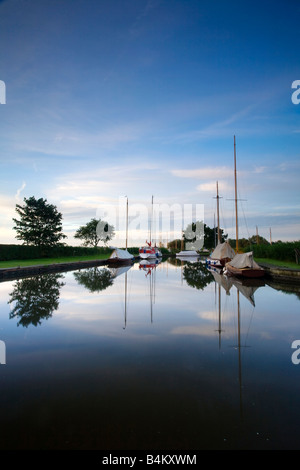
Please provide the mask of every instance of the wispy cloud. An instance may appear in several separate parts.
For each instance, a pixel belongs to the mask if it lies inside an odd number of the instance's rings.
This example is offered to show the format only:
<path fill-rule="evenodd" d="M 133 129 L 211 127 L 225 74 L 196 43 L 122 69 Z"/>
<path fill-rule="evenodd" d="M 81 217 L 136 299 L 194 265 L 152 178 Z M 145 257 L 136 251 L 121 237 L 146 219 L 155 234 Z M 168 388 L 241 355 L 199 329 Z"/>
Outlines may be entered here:
<path fill-rule="evenodd" d="M 215 179 L 215 181 L 222 178 L 227 177 L 225 178 L 232 176 L 233 172 L 232 168 L 224 166 L 214 167 L 207 167 L 192 169 L 174 169 L 170 172 L 175 176 L 183 178 L 191 178 L 200 180 Z"/>
<path fill-rule="evenodd" d="M 20 202 L 20 193 L 25 189 L 26 185 L 26 184 L 27 183 L 23 182 L 20 188 L 19 187 L 16 193 L 15 198 L 17 202 Z"/>

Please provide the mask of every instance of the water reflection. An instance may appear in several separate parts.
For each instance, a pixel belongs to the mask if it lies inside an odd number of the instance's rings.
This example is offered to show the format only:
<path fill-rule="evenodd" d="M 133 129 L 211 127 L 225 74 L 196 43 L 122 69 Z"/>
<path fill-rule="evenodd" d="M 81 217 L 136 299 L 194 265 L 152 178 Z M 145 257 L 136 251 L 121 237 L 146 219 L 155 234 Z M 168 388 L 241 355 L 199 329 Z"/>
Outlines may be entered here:
<path fill-rule="evenodd" d="M 128 278 L 127 274 L 130 269 L 131 269 L 132 265 L 131 264 L 129 265 L 122 266 L 118 267 L 114 267 L 110 268 L 109 267 L 112 278 L 114 279 L 120 276 L 124 275 L 124 321 L 124 325 L 123 329 L 126 329 L 127 323 L 127 308 L 128 298 L 127 300 L 128 294 Z"/>
<path fill-rule="evenodd" d="M 188 262 L 183 268 L 183 277 L 188 285 L 199 290 L 203 290 L 206 286 L 212 282 L 214 278 L 212 274 L 202 262 L 190 263 Z"/>
<path fill-rule="evenodd" d="M 63 285 L 61 275 L 45 275 L 14 282 L 1 283 L 3 300 L 1 327 L 8 346 L 7 365 L 1 381 L 2 410 L 0 424 L 5 431 L 0 447 L 91 449 L 212 449 L 299 448 L 297 433 L 300 415 L 299 402 L 299 369 L 291 361 L 291 342 L 299 336 L 299 301 L 297 295 L 287 295 L 264 284 L 254 285 L 223 276 L 216 270 L 207 270 L 203 263 L 152 261 L 116 268 L 91 268 L 65 274 Z M 21 325 L 38 324 L 45 318 L 53 319 L 41 328 L 27 330 L 26 334 L 7 318 L 7 295 L 13 307 L 11 318 L 18 317 Z M 16 400 L 16 392 L 22 388 L 22 400 Z"/>
<path fill-rule="evenodd" d="M 101 291 L 106 289 L 113 284 L 113 276 L 111 272 L 108 268 L 104 268 L 92 267 L 94 268 L 89 268 L 82 271 L 74 272 L 74 277 L 79 284 L 83 286 L 87 289 L 92 293 Z"/>
<path fill-rule="evenodd" d="M 59 305 L 60 289 L 64 284 L 61 280 L 65 277 L 60 274 L 45 274 L 40 276 L 36 276 L 31 278 L 26 278 L 15 282 L 13 291 L 9 295 L 10 299 L 7 303 L 12 304 L 16 303 L 10 313 L 9 318 L 12 319 L 16 317 L 19 318 L 18 326 L 28 327 L 29 325 L 40 326 L 43 320 L 48 320 L 52 315 L 54 311 L 58 309 Z"/>
<path fill-rule="evenodd" d="M 146 273 L 145 277 L 149 278 L 149 288 L 150 310 L 150 315 L 151 323 L 153 323 L 153 306 L 155 302 L 155 298 L 156 278 L 156 270 L 157 266 L 161 263 L 161 259 L 156 259 L 150 260 L 152 259 L 148 260 L 141 260 L 139 263 L 139 269 L 144 271 Z"/>

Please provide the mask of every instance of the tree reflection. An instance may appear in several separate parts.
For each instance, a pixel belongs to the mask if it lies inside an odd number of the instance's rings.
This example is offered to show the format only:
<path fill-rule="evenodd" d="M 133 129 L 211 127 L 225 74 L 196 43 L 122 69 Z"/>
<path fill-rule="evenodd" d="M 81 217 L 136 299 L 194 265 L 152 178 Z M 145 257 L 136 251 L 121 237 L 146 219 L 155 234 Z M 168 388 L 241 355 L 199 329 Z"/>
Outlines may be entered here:
<path fill-rule="evenodd" d="M 14 289 L 10 295 L 9 305 L 15 302 L 14 308 L 10 311 L 10 319 L 17 317 L 21 320 L 16 324 L 19 326 L 27 327 L 31 324 L 35 326 L 40 325 L 42 320 L 46 320 L 52 316 L 53 311 L 58 309 L 59 304 L 60 288 L 65 284 L 60 281 L 63 277 L 61 274 L 55 274 L 51 273 L 24 279 L 16 281 Z"/>
<path fill-rule="evenodd" d="M 102 268 L 92 267 L 94 268 L 89 268 L 83 271 L 75 272 L 74 275 L 75 278 L 78 283 L 86 288 L 91 292 L 99 292 L 107 288 L 113 284 L 113 280 L 111 272 L 108 268 Z"/>
<path fill-rule="evenodd" d="M 194 288 L 203 290 L 206 286 L 214 280 L 213 275 L 209 272 L 204 264 L 200 262 L 195 263 L 189 263 L 184 266 L 183 271 L 183 276 L 186 281 L 188 285 Z"/>

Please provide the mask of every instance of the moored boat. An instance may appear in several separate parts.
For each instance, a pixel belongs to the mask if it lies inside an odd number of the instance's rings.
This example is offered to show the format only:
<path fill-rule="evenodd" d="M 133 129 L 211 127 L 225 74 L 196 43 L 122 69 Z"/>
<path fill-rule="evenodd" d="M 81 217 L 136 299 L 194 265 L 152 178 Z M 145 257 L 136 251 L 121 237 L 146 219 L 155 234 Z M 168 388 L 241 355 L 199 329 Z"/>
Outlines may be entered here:
<path fill-rule="evenodd" d="M 257 264 L 253 258 L 253 252 L 249 252 L 245 253 L 240 253 L 236 254 L 234 258 L 229 262 L 225 264 L 225 269 L 224 273 L 228 275 L 237 276 L 237 277 L 254 278 L 263 277 L 265 273 L 265 270 Z"/>
<path fill-rule="evenodd" d="M 112 265 L 126 264 L 130 264 L 134 261 L 134 257 L 133 255 L 129 253 L 127 249 L 126 250 L 118 248 L 115 248 L 112 253 L 110 257 L 107 261 L 107 264 Z"/>
<path fill-rule="evenodd" d="M 225 243 L 219 243 L 208 258 L 207 257 L 206 262 L 208 266 L 223 267 L 225 266 L 225 264 L 233 259 L 235 255 L 235 251 L 233 249 L 227 241 L 223 242 Z"/>
<path fill-rule="evenodd" d="M 112 265 L 129 264 L 133 263 L 134 259 L 134 256 L 130 253 L 129 253 L 127 249 L 128 243 L 128 198 L 127 196 L 127 200 L 126 221 L 126 247 L 125 249 L 117 248 L 114 249 L 110 257 L 107 261 L 107 264 Z"/>
<path fill-rule="evenodd" d="M 234 135 L 234 169 L 235 191 L 235 201 L 236 223 L 236 254 L 233 259 L 225 264 L 224 274 L 238 277 L 251 278 L 259 278 L 264 276 L 265 270 L 256 263 L 253 258 L 253 252 L 239 253 L 239 248 L 238 243 L 239 239 L 238 230 L 238 219 L 237 196 L 237 181 L 236 158 L 236 141 Z"/>
<path fill-rule="evenodd" d="M 216 184 L 217 190 L 217 194 L 216 198 L 217 200 L 217 221 L 218 241 L 217 245 L 211 254 L 206 260 L 206 265 L 210 266 L 222 268 L 225 266 L 225 263 L 230 261 L 235 256 L 235 252 L 227 241 L 223 242 L 221 240 L 221 235 L 219 217 L 219 198 L 220 200 L 218 189 L 218 182 Z"/>
<path fill-rule="evenodd" d="M 176 257 L 180 258 L 184 258 L 199 257 L 199 255 L 196 251 L 190 250 L 183 250 L 176 254 Z"/>
<path fill-rule="evenodd" d="M 162 253 L 156 245 L 156 242 L 154 246 L 152 244 L 152 234 L 151 229 L 152 225 L 153 213 L 153 195 L 152 197 L 152 213 L 150 223 L 150 242 L 146 241 L 146 245 L 142 246 L 139 250 L 139 254 L 140 258 L 144 259 L 153 258 L 157 258 L 162 257 Z"/>
<path fill-rule="evenodd" d="M 157 258 L 158 256 L 156 251 L 156 247 L 152 246 L 151 242 L 147 242 L 146 240 L 146 245 L 140 248 L 139 249 L 139 254 L 140 258 L 144 259 L 153 258 Z"/>

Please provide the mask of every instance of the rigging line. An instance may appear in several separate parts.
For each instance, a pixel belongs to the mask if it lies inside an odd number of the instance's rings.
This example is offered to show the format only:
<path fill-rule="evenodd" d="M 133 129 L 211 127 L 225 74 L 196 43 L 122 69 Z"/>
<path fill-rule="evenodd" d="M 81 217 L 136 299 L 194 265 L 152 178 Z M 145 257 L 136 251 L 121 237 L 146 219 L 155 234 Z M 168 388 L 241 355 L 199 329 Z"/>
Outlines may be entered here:
<path fill-rule="evenodd" d="M 224 233 L 224 235 L 226 231 L 227 232 L 226 222 L 225 219 L 223 207 L 223 202 L 219 205 L 221 206 L 220 208 L 222 223 L 221 222 L 221 227 L 223 227 Z"/>
<path fill-rule="evenodd" d="M 254 314 L 255 307 L 253 305 L 252 310 L 252 312 L 250 316 L 249 326 L 248 327 L 245 340 L 245 343 L 244 343 L 246 347 L 246 343 L 249 335 L 250 327 L 251 326 Z"/>
<path fill-rule="evenodd" d="M 244 208 L 242 203 L 241 205 L 242 212 L 243 214 L 244 222 L 246 227 L 246 231 L 248 236 L 248 240 L 250 237 L 249 231 L 246 218 Z"/>

